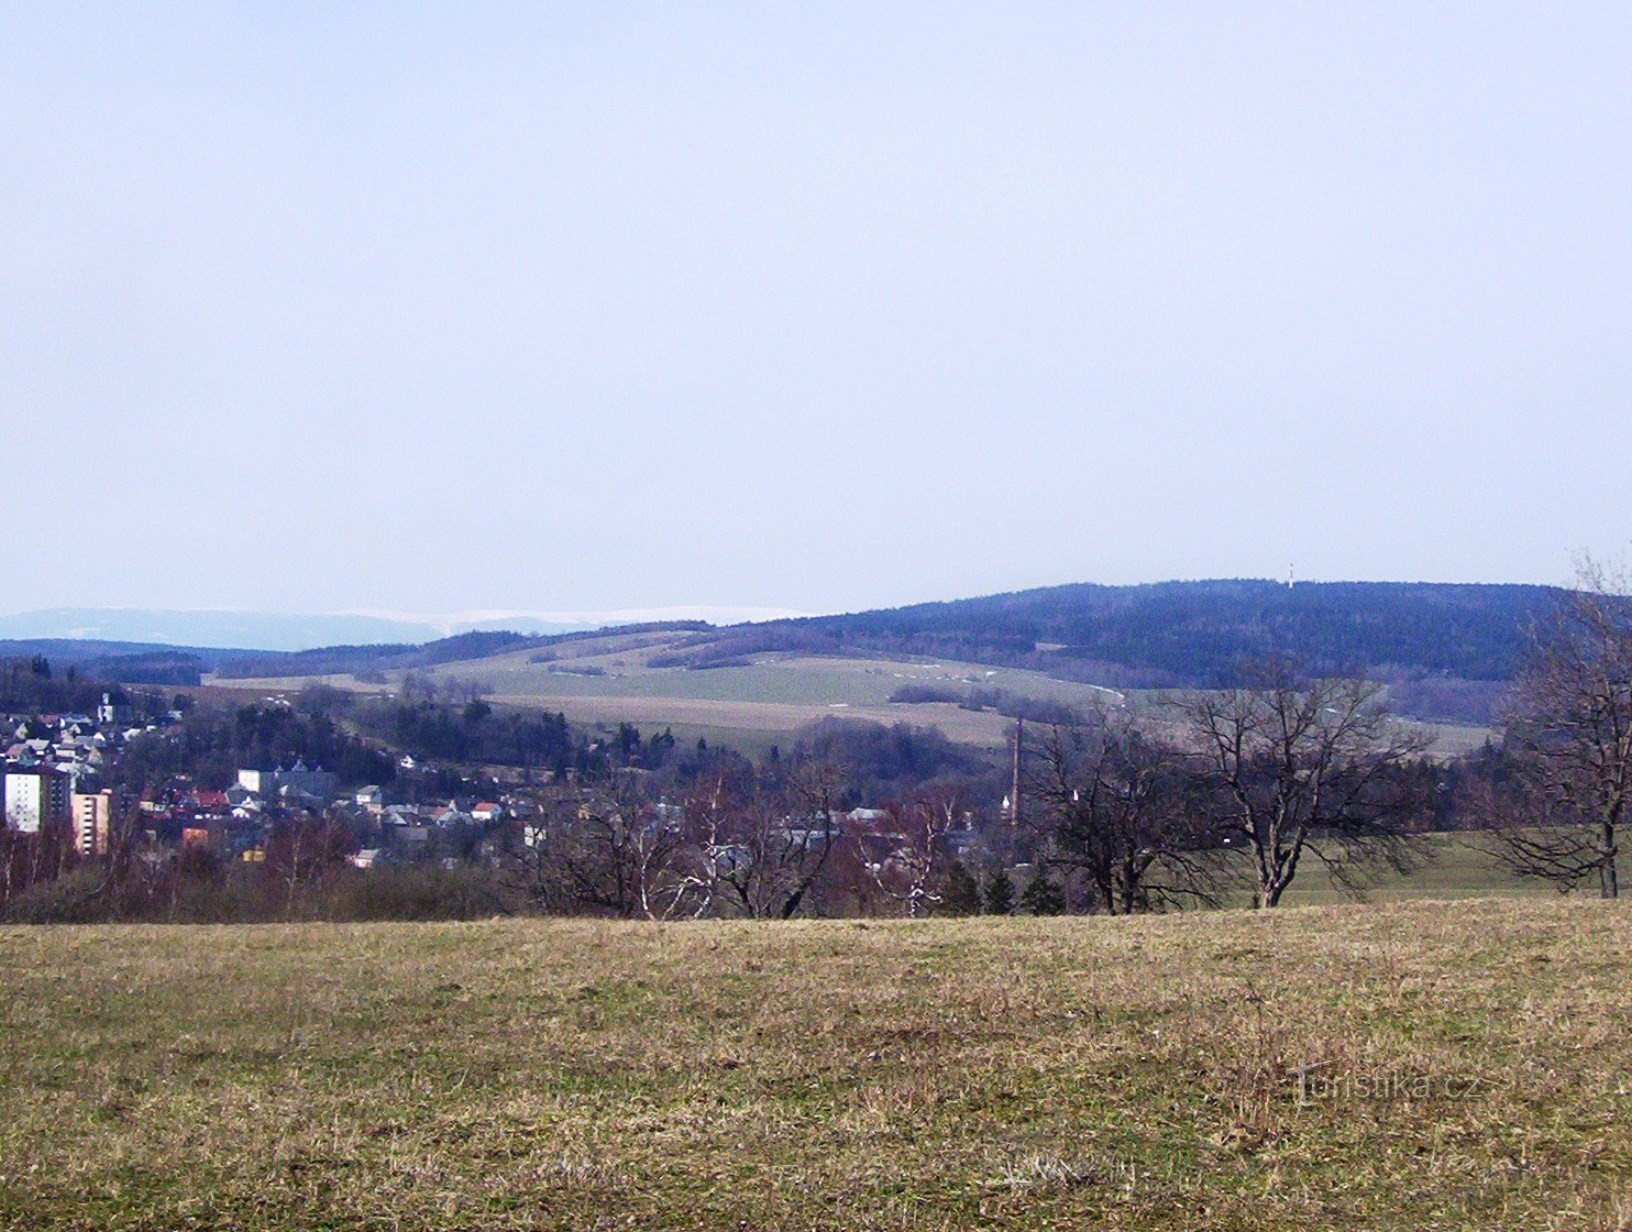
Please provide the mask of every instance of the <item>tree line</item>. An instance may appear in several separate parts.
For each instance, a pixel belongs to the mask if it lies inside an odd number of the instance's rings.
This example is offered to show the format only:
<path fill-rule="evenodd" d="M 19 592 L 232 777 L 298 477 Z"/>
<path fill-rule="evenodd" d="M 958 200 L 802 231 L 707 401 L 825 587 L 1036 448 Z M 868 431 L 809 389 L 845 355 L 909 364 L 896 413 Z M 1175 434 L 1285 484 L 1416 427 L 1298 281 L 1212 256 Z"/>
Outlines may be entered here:
<path fill-rule="evenodd" d="M 163 697 L 140 691 L 128 692 L 120 685 L 100 680 L 72 664 L 60 668 L 43 655 L 0 658 L 0 713 L 17 715 L 68 714 L 94 715 L 106 692 L 114 704 L 131 706 L 134 714 L 146 718 L 162 713 L 170 705 Z"/>

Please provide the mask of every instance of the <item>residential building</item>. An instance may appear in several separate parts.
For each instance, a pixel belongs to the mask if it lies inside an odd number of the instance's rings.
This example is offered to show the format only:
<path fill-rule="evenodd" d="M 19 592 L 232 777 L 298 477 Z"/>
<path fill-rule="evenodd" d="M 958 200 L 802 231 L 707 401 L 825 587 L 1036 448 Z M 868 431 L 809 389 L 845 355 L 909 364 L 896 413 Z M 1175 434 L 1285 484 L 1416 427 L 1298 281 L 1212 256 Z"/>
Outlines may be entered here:
<path fill-rule="evenodd" d="M 76 845 L 81 854 L 89 856 L 106 854 L 111 839 L 114 805 L 114 797 L 111 789 L 93 793 L 74 792 L 71 796 L 71 807 Z"/>
<path fill-rule="evenodd" d="M 23 833 L 36 833 L 45 825 L 69 821 L 71 816 L 70 781 L 67 775 L 42 767 L 19 769 L 14 767 L 8 770 L 5 779 L 5 819 L 8 826 Z"/>
<path fill-rule="evenodd" d="M 238 784 L 249 791 L 264 797 L 276 796 L 283 788 L 290 788 L 321 801 L 333 799 L 339 778 L 333 773 L 308 768 L 303 761 L 297 761 L 292 768 L 272 770 L 239 769 Z"/>

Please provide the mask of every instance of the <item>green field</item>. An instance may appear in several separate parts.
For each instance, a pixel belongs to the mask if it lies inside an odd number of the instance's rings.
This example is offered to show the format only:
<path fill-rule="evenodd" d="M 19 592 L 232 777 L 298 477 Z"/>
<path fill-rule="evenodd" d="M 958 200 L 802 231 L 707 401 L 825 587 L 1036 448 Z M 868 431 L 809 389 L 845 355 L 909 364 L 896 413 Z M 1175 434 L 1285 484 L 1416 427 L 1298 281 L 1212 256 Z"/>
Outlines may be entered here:
<path fill-rule="evenodd" d="M 1157 917 L 668 925 L 519 921 L 458 925 L 13 929 L 1 931 L 0 1226 L 19 1229 L 980 1228 L 1275 1229 L 1622 1228 L 1632 1219 L 1632 914 L 1598 901 L 1490 899 Z"/>
<path fill-rule="evenodd" d="M 1477 833 L 1437 833 L 1423 836 L 1418 867 L 1403 875 L 1380 863 L 1367 868 L 1368 881 L 1359 893 L 1365 902 L 1390 902 L 1417 899 L 1451 900 L 1492 896 L 1556 898 L 1559 892 L 1545 881 L 1517 878 L 1492 854 L 1488 839 Z M 1308 860 L 1283 899 L 1286 906 L 1335 906 L 1355 899 L 1354 893 L 1335 884 L 1318 862 Z M 1229 906 L 1251 906 L 1252 867 L 1244 851 L 1236 854 L 1233 872 L 1240 885 L 1228 898 Z"/>

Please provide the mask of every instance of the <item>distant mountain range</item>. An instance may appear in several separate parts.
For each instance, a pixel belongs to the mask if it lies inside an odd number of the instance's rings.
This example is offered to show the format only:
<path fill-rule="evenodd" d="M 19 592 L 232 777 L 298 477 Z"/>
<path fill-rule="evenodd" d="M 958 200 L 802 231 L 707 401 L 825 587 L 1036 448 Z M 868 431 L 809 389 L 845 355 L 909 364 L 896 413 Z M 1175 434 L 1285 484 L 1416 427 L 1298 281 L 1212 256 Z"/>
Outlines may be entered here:
<path fill-rule="evenodd" d="M 81 640 L 197 647 L 292 651 L 327 645 L 388 642 L 421 643 L 443 636 L 445 631 L 427 623 L 370 616 L 332 615 L 295 615 L 261 612 L 58 608 L 0 617 L 0 638 Z"/>
<path fill-rule="evenodd" d="M 435 615 L 390 615 L 374 613 L 308 614 L 216 610 L 57 608 L 0 617 L 0 640 L 76 640 L 217 649 L 295 652 L 327 647 L 390 644 L 418 645 L 462 633 L 504 631 L 540 636 L 654 620 L 701 620 L 723 624 L 788 617 L 797 614 L 777 609 L 714 606 L 594 612 L 551 612 L 485 611 Z"/>

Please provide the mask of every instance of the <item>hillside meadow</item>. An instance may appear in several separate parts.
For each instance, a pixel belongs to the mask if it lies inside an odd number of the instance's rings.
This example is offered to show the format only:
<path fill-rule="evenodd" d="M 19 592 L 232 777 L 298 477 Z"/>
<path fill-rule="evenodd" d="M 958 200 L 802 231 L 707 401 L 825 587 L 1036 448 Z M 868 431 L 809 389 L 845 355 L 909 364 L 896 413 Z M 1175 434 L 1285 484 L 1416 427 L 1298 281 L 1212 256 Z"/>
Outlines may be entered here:
<path fill-rule="evenodd" d="M 519 920 L 460 925 L 8 929 L 1 932 L 0 1226 L 19 1229 L 998 1228 L 1282 1229 L 1621 1228 L 1632 1222 L 1632 913 L 1598 901 L 1482 899 L 1148 917 L 691 925 Z"/>

